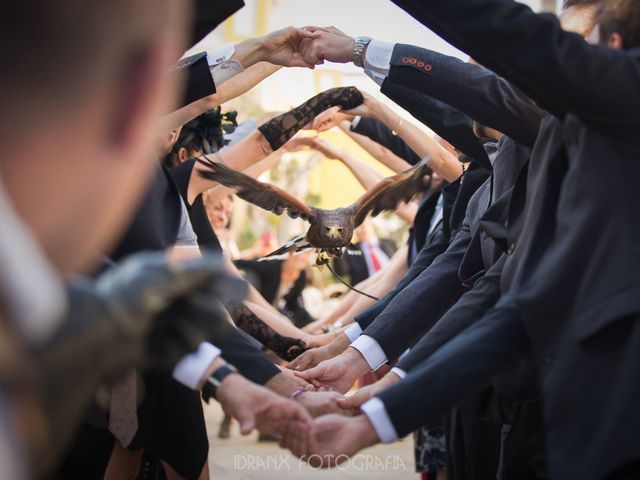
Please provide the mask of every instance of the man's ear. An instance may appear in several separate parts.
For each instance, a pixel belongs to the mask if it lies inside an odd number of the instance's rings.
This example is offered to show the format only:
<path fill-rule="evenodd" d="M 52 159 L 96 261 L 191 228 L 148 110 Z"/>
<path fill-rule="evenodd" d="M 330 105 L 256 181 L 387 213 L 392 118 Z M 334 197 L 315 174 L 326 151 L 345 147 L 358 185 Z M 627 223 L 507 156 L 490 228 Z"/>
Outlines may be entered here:
<path fill-rule="evenodd" d="M 153 121 L 154 112 L 162 100 L 165 71 L 160 45 L 140 49 L 137 53 L 133 53 L 125 63 L 121 71 L 114 96 L 114 111 L 111 124 L 111 143 L 114 148 L 126 148 L 132 144 L 140 141 L 141 136 L 146 136 L 148 132 L 149 122 Z"/>
<path fill-rule="evenodd" d="M 189 157 L 189 155 L 187 149 L 184 147 L 182 147 L 178 150 L 177 155 L 177 156 L 179 163 L 182 163 L 186 161 Z"/>
<path fill-rule="evenodd" d="M 623 50 L 624 48 L 624 42 L 620 34 L 616 32 L 614 32 L 609 38 L 607 42 L 608 46 L 611 48 L 619 50 Z"/>

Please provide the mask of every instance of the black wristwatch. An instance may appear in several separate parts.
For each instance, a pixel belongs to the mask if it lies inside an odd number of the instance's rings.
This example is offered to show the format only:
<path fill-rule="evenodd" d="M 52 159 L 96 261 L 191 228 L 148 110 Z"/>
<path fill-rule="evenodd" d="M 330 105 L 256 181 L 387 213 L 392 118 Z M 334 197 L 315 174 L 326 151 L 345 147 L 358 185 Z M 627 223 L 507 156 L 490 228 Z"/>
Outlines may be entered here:
<path fill-rule="evenodd" d="M 220 384 L 229 374 L 236 373 L 237 369 L 232 365 L 228 363 L 225 363 L 213 372 L 213 373 L 205 382 L 202 388 L 202 397 L 204 401 L 208 403 L 211 398 L 215 398 L 217 388 Z"/>

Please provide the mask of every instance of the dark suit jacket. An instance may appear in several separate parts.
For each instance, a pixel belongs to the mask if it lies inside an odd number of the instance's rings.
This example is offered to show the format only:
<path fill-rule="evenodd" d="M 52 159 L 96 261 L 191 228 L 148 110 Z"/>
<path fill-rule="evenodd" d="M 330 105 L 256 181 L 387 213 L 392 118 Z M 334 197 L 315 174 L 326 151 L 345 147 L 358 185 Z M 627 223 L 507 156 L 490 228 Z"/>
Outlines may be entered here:
<path fill-rule="evenodd" d="M 364 257 L 360 243 L 354 245 L 355 249 L 347 249 L 342 256 L 334 261 L 334 268 L 337 274 L 342 276 L 349 275 L 351 284 L 355 285 L 369 278 L 369 273 L 365 257 Z M 379 239 L 379 247 L 390 259 L 397 250 L 395 243 L 389 239 Z"/>
<path fill-rule="evenodd" d="M 478 164 L 486 169 L 491 171 L 491 166 L 481 140 L 476 136 L 473 130 L 473 122 L 472 118 L 459 109 L 428 94 L 424 94 L 425 90 L 418 90 L 405 86 L 402 80 L 405 75 L 397 75 L 397 69 L 393 68 L 398 60 L 400 46 L 396 46 L 391 62 L 392 67 L 389 75 L 382 84 L 381 92 L 411 113 L 414 117 L 427 126 L 457 149 L 471 158 Z M 395 72 L 393 76 L 399 81 L 391 81 L 391 72 Z"/>
<path fill-rule="evenodd" d="M 366 136 L 389 149 L 396 155 L 413 165 L 417 164 L 421 159 L 401 138 L 393 134 L 391 130 L 384 124 L 380 121 L 374 118 L 362 117 L 355 127 L 352 125 L 351 130 L 362 135 Z"/>
<path fill-rule="evenodd" d="M 638 263 L 636 202 L 640 149 L 640 65 L 638 52 L 623 52 L 586 44 L 580 36 L 562 31 L 556 18 L 535 14 L 525 6 L 506 0 L 460 0 L 456 2 L 395 0 L 438 34 L 514 83 L 558 118 L 545 118 L 534 147 L 526 183 L 525 205 L 512 205 L 510 213 L 521 212 L 522 226 L 518 244 L 514 243 L 504 268 L 502 284 L 509 291 L 491 312 L 433 355 L 421 368 L 420 384 L 429 386 L 429 392 L 437 391 L 440 406 L 457 401 L 449 394 L 453 389 L 477 387 L 512 362 L 524 350 L 531 346 L 537 358 L 544 401 L 551 478 L 601 478 L 640 458 L 640 417 L 636 412 L 640 386 L 634 367 L 640 362 L 640 283 L 636 270 Z M 441 408 L 420 401 L 423 396 L 415 389 L 411 392 L 422 421 Z M 412 414 L 405 403 L 391 415 L 394 421 Z M 386 406 L 400 390 L 390 389 L 382 396 Z M 430 382 L 442 376 L 432 369 L 436 366 L 447 374 L 446 382 Z M 417 385 L 412 373 L 404 389 Z"/>
<path fill-rule="evenodd" d="M 520 170 L 529 158 L 529 149 L 504 136 L 500 143 L 491 179 L 474 196 L 466 209 L 465 223 L 445 253 L 435 261 L 406 287 L 364 331 L 379 343 L 389 358 L 396 358 L 408 347 L 412 345 L 438 321 L 443 314 L 456 303 L 463 292 L 461 285 L 469 287 L 491 267 L 502 253 L 497 245 L 480 227 L 482 217 L 495 199 L 505 194 L 509 195 Z M 426 50 L 405 45 L 397 45 L 393 52 L 388 80 L 394 78 L 396 83 L 422 85 L 416 77 L 430 77 L 431 90 L 422 89 L 430 95 L 447 89 L 447 99 L 454 102 L 464 112 L 469 104 L 474 108 L 484 104 L 491 114 L 483 114 L 479 108 L 473 113 L 487 119 L 500 114 L 501 110 L 495 107 L 496 103 L 476 98 L 496 94 L 495 83 L 506 84 L 499 92 L 508 99 L 502 98 L 500 105 L 512 107 L 507 117 L 518 116 L 518 134 L 524 137 L 535 137 L 541 116 L 539 108 L 518 90 L 509 87 L 508 83 L 480 67 L 464 64 L 453 58 L 439 55 L 440 68 L 435 76 L 426 71 L 406 66 L 414 64 L 406 59 L 417 58 L 416 65 L 425 63 L 420 55 L 438 55 Z"/>

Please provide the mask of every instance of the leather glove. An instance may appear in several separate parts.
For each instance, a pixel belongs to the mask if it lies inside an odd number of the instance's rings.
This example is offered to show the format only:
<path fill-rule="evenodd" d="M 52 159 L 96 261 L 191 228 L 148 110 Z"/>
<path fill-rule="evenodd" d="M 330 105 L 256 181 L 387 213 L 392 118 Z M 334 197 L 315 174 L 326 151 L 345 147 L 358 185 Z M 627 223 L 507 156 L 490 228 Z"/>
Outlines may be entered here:
<path fill-rule="evenodd" d="M 178 264 L 169 264 L 162 253 L 141 253 L 133 256 L 106 272 L 94 281 L 76 278 L 69 283 L 69 308 L 66 321 L 47 344 L 36 352 L 42 375 L 43 396 L 49 418 L 53 445 L 60 451 L 67 443 L 100 384 L 119 377 L 133 368 L 170 368 L 184 355 L 195 350 L 202 341 L 223 335 L 232 327 L 226 319 L 221 301 L 241 301 L 246 292 L 246 282 L 224 273 L 221 257 L 207 257 Z"/>

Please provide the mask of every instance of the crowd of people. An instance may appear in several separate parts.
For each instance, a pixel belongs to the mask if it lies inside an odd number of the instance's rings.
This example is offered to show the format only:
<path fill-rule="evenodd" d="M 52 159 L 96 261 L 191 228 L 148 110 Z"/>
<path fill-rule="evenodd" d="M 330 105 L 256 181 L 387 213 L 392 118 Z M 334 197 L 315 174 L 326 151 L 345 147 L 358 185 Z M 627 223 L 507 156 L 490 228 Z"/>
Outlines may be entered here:
<path fill-rule="evenodd" d="M 82 479 L 209 479 L 209 449 L 202 402 L 217 401 L 245 434 L 256 429 L 313 466 L 330 468 L 374 444 L 393 442 L 414 432 L 417 470 L 427 479 L 640 479 L 640 286 L 636 273 L 636 181 L 640 173 L 640 3 L 636 0 L 565 0 L 559 15 L 539 14 L 514 0 L 391 0 L 422 24 L 473 58 L 467 62 L 416 46 L 350 35 L 330 26 L 291 27 L 220 49 L 183 57 L 185 52 L 243 6 L 242 0 L 66 0 L 62 2 L 4 2 L 0 47 L 8 61 L 0 81 L 3 155 L 0 165 L 0 316 L 1 324 L 0 477 Z M 331 213 L 333 223 L 320 226 L 309 208 L 288 194 L 256 180 L 286 153 L 309 148 L 343 163 L 372 196 L 420 172 L 424 191 L 409 202 L 389 201 L 372 210 L 392 210 L 412 228 L 406 244 L 396 249 L 377 236 L 370 222 L 347 209 Z M 351 63 L 369 76 L 382 93 L 438 135 L 434 138 L 381 102 L 353 87 L 328 89 L 287 112 L 243 122 L 220 108 L 283 67 L 313 68 L 325 62 Z M 312 222 L 308 233 L 291 241 L 279 257 L 262 261 L 238 249 L 228 231 L 230 209 L 236 195 L 265 209 Z M 307 268 L 317 256 L 354 285 L 325 317 L 313 319 L 302 300 Z M 296 135 L 302 130 L 324 131 L 339 127 L 397 176 L 388 178 L 319 137 Z M 214 174 L 216 165 L 245 175 L 251 188 L 228 185 Z M 311 249 L 314 233 L 347 245 L 356 222 L 356 245 Z"/>

